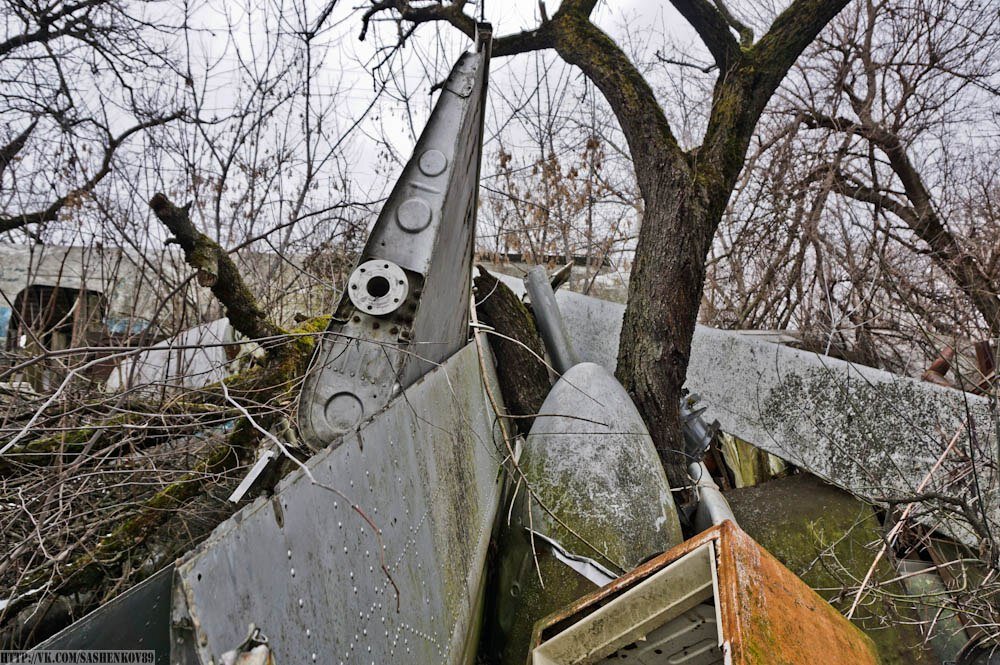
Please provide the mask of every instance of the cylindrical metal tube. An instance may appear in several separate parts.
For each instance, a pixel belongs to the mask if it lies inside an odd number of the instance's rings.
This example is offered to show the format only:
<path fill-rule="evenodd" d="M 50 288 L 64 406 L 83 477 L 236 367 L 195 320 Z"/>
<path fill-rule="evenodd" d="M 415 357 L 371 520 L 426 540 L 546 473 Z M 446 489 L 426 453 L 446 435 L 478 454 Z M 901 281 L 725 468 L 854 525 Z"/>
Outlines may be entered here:
<path fill-rule="evenodd" d="M 699 532 L 710 527 L 721 523 L 726 520 L 730 520 L 735 524 L 736 520 L 731 508 L 703 462 L 699 461 L 689 464 L 688 469 L 689 475 L 694 482 L 698 496 L 698 502 L 694 518 L 695 526 Z"/>
<path fill-rule="evenodd" d="M 541 336 L 554 368 L 561 374 L 580 362 L 573 349 L 545 269 L 541 266 L 535 266 L 523 279 L 531 301 L 532 308 Z"/>

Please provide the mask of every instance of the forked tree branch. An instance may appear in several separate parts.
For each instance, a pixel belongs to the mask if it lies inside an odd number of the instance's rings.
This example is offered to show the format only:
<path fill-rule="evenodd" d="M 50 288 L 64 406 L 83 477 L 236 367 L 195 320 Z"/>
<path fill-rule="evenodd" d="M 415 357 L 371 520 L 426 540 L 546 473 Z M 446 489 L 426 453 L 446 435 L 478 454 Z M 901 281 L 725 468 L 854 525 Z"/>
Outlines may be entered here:
<path fill-rule="evenodd" d="M 973 256 L 964 250 L 959 241 L 942 220 L 931 196 L 919 172 L 911 161 L 900 138 L 880 125 L 866 122 L 857 122 L 816 112 L 801 113 L 802 122 L 808 127 L 855 134 L 867 140 L 885 155 L 893 172 L 903 186 L 908 203 L 903 202 L 857 180 L 838 173 L 832 182 L 836 192 L 844 196 L 865 203 L 879 206 L 901 219 L 919 239 L 929 247 L 932 260 L 953 280 L 972 302 L 985 320 L 991 331 L 1000 331 L 1000 296 L 988 273 Z"/>
<path fill-rule="evenodd" d="M 714 6 L 706 0 L 670 0 L 672 4 L 695 30 L 712 55 L 716 64 L 722 72 L 727 71 L 740 56 L 740 47 L 730 30 L 730 25 L 723 14 Z"/>

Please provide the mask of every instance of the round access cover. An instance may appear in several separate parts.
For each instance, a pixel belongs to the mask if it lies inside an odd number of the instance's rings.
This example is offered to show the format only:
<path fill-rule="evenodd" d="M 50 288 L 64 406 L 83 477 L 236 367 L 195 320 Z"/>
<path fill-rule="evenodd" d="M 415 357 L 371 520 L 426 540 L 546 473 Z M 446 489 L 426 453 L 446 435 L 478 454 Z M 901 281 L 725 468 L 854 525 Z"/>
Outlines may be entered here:
<path fill-rule="evenodd" d="M 399 308 L 406 299 L 408 292 L 408 280 L 403 270 L 393 262 L 385 260 L 369 260 L 358 266 L 351 275 L 348 282 L 348 293 L 353 304 L 363 312 L 378 316 L 389 314 Z"/>

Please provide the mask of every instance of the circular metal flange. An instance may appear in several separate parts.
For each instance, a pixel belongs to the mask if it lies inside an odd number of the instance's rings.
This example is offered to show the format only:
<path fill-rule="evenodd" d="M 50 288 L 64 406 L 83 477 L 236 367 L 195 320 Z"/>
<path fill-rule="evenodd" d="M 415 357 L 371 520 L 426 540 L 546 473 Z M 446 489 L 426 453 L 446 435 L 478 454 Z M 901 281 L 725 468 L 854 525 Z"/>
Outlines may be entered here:
<path fill-rule="evenodd" d="M 377 316 L 382 316 L 393 312 L 402 305 L 408 294 L 408 280 L 403 270 L 393 262 L 382 260 L 370 260 L 357 267 L 348 279 L 348 293 L 351 301 L 362 312 Z"/>
<path fill-rule="evenodd" d="M 337 433 L 353 430 L 361 421 L 364 415 L 364 406 L 360 399 L 352 392 L 343 391 L 334 394 L 327 401 L 324 407 L 324 415 L 329 426 Z"/>

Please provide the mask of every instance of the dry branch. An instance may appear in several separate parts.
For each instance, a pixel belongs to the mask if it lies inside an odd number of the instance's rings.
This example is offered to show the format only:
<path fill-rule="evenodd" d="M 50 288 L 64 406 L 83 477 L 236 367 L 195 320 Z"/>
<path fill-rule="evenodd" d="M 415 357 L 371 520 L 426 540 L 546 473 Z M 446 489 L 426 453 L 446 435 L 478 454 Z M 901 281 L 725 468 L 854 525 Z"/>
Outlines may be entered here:
<path fill-rule="evenodd" d="M 203 286 L 208 287 L 225 308 L 227 316 L 235 329 L 252 340 L 276 337 L 282 335 L 284 331 L 269 321 L 240 274 L 235 264 L 226 251 L 210 238 L 195 227 L 189 216 L 189 206 L 177 207 L 163 193 L 158 193 L 148 202 L 156 216 L 172 233 L 175 241 L 183 249 L 186 261 L 197 271 L 198 282 Z"/>

